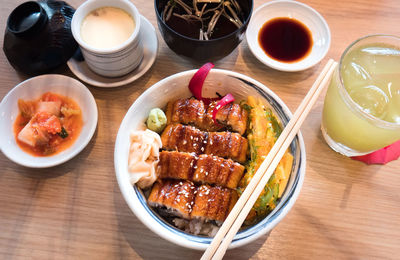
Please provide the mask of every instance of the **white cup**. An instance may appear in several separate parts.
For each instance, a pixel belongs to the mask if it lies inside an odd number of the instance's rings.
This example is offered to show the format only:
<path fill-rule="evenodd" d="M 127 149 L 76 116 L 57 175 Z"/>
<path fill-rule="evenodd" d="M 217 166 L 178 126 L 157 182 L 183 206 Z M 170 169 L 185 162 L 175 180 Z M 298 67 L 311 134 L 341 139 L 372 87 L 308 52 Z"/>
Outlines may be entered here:
<path fill-rule="evenodd" d="M 143 57 L 143 48 L 139 33 L 141 24 L 140 15 L 136 7 L 129 0 L 90 0 L 83 3 L 76 11 L 73 16 L 71 24 L 71 28 L 73 36 L 80 46 L 83 55 L 87 64 L 91 70 L 100 75 L 108 77 L 116 77 L 124 75 L 135 69 L 140 63 Z M 135 23 L 135 27 L 133 33 L 126 41 L 119 45 L 108 49 L 102 49 L 91 46 L 84 41 L 81 36 L 81 26 L 84 19 L 89 13 L 101 7 L 112 7 L 119 8 L 131 15 Z"/>

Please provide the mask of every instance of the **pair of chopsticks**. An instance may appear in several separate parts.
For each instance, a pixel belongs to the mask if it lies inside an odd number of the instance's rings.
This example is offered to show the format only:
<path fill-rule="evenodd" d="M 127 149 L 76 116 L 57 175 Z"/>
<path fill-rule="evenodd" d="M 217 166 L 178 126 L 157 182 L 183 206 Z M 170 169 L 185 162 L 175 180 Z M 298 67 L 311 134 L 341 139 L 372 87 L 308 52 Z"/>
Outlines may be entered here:
<path fill-rule="evenodd" d="M 200 260 L 213 259 L 222 259 L 228 247 L 244 221 L 262 191 L 270 178 L 287 149 L 298 132 L 301 126 L 324 87 L 328 82 L 337 64 L 338 63 L 330 59 L 327 63 L 291 119 L 286 126 L 267 156 L 233 208 Z"/>

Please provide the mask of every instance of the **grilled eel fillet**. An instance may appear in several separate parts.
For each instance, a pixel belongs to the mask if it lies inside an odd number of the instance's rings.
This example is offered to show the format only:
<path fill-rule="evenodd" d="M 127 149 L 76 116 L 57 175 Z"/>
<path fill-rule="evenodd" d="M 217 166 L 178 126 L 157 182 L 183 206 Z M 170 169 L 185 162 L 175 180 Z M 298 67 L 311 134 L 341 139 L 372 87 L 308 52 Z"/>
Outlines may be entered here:
<path fill-rule="evenodd" d="M 220 157 L 204 154 L 197 156 L 193 154 L 173 151 L 172 152 L 162 151 L 160 154 L 159 162 L 156 168 L 157 176 L 162 179 L 166 178 L 192 181 L 196 183 L 205 183 L 218 185 L 229 188 L 234 189 L 236 188 L 244 173 L 244 167 L 230 159 L 224 159 Z"/>
<path fill-rule="evenodd" d="M 242 135 L 246 132 L 248 115 L 248 112 L 238 104 L 231 103 L 224 106 L 216 113 L 216 120 L 219 124 L 213 123 L 212 114 L 213 110 L 217 103 L 216 101 L 212 102 L 207 106 L 203 101 L 192 98 L 189 99 L 179 99 L 174 102 L 169 102 L 166 109 L 167 123 L 180 123 L 193 125 L 202 130 L 207 131 L 219 131 L 225 129 L 231 130 Z"/>
<path fill-rule="evenodd" d="M 190 219 L 190 215 L 192 211 L 192 209 L 197 191 L 197 187 L 191 182 L 187 181 L 176 181 L 166 180 L 159 182 L 155 182 L 153 186 L 150 194 L 148 200 L 149 205 L 153 207 L 166 207 L 169 212 L 181 218 Z"/>
<path fill-rule="evenodd" d="M 237 133 L 225 132 L 204 132 L 191 126 L 186 126 L 179 124 L 169 124 L 164 130 L 161 136 L 163 147 L 163 149 L 170 150 L 177 150 L 182 152 L 186 152 L 200 154 L 211 154 L 225 158 L 229 158 L 240 163 L 244 163 L 246 159 L 248 147 L 248 140 Z"/>
<path fill-rule="evenodd" d="M 150 206 L 155 207 L 164 207 L 169 211 L 178 216 L 187 219 L 193 219 L 195 218 L 205 220 L 224 221 L 238 199 L 236 191 L 218 186 L 214 187 L 207 185 L 196 186 L 196 185 L 189 181 L 163 180 L 154 184 L 148 199 Z"/>

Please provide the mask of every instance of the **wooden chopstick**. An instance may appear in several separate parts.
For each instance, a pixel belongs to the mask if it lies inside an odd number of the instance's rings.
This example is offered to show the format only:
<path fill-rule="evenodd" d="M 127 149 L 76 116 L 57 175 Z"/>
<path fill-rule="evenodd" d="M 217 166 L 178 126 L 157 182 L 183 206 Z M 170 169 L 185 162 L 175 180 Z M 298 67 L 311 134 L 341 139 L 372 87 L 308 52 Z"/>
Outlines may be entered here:
<path fill-rule="evenodd" d="M 285 152 L 294 138 L 312 107 L 315 103 L 322 90 L 327 83 L 337 64 L 331 58 L 327 63 L 289 122 L 267 156 L 233 208 L 214 238 L 212 242 L 203 255 L 201 259 L 222 259 L 229 245 L 245 219 L 279 163 Z"/>

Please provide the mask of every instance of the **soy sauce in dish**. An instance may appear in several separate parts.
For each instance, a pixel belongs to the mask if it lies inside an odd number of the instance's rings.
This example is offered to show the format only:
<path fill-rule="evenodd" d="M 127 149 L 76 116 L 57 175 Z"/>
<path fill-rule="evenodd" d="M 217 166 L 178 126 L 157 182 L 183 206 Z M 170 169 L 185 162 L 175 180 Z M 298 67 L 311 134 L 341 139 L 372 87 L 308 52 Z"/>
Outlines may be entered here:
<path fill-rule="evenodd" d="M 302 23 L 296 19 L 285 17 L 279 17 L 268 21 L 263 25 L 258 35 L 258 41 L 261 47 L 268 56 L 278 61 L 288 63 L 292 63 L 300 60 L 307 56 L 310 52 L 313 44 L 312 35 L 309 29 Z"/>

